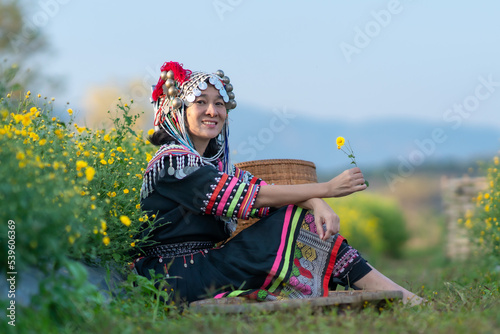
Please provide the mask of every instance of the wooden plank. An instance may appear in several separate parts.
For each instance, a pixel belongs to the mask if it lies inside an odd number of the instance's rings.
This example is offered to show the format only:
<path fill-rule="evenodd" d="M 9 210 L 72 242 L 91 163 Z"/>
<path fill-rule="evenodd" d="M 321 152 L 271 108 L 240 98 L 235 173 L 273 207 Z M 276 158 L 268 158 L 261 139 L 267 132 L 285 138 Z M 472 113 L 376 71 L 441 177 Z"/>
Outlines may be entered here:
<path fill-rule="evenodd" d="M 302 308 L 302 307 L 321 308 L 325 308 L 338 307 L 342 309 L 349 308 L 353 309 L 362 308 L 370 304 L 378 304 L 387 300 L 394 301 L 403 298 L 402 291 L 365 291 L 331 291 L 328 297 L 322 297 L 303 299 L 296 299 L 262 302 L 250 301 L 242 297 L 238 297 L 215 299 L 207 299 L 198 301 L 191 303 L 189 308 L 192 312 L 203 313 L 219 313 L 228 314 L 269 311 L 281 311 Z"/>

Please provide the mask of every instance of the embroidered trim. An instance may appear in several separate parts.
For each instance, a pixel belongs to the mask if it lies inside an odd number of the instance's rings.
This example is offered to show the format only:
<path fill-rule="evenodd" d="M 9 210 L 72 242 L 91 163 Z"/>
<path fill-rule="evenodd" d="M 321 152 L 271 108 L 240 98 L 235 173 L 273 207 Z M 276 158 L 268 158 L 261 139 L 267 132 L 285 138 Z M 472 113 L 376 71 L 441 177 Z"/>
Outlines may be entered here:
<path fill-rule="evenodd" d="M 143 182 L 141 190 L 141 198 L 146 198 L 153 192 L 153 185 L 160 177 L 164 177 L 167 173 L 174 176 L 179 179 L 181 179 L 192 173 L 201 167 L 204 163 L 202 159 L 188 150 L 187 148 L 181 145 L 169 144 L 165 144 L 158 150 L 148 164 L 143 176 Z M 176 167 L 174 170 L 173 161 L 174 157 L 176 160 Z M 168 164 L 168 168 L 165 167 L 166 163 Z"/>
<path fill-rule="evenodd" d="M 210 241 L 191 241 L 187 242 L 172 244 L 165 244 L 152 247 L 144 250 L 145 255 L 150 256 L 156 256 L 164 258 L 169 258 L 178 256 L 182 256 L 191 255 L 198 252 L 202 251 L 206 251 L 210 249 L 214 248 L 215 244 Z"/>

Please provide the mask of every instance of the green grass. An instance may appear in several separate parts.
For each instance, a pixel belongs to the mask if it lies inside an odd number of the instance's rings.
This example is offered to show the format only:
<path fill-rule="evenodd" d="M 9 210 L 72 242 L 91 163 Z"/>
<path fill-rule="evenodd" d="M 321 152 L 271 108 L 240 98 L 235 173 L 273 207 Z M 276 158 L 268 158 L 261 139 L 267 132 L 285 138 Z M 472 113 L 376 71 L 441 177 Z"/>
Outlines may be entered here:
<path fill-rule="evenodd" d="M 161 305 L 155 316 L 154 297 L 148 302 L 137 288 L 131 288 L 130 300 L 115 299 L 109 304 L 101 306 L 93 311 L 93 304 L 81 305 L 82 318 L 56 320 L 57 310 L 51 315 L 36 312 L 36 307 L 22 310 L 17 318 L 17 332 L 58 333 L 72 333 L 76 332 L 93 333 L 251 333 L 286 333 L 346 330 L 350 332 L 365 333 L 496 333 L 500 327 L 500 274 L 485 264 L 476 261 L 462 262 L 447 262 L 435 255 L 431 256 L 425 254 L 402 260 L 378 261 L 377 268 L 399 283 L 429 300 L 426 306 L 409 307 L 397 304 L 380 312 L 372 307 L 359 311 L 346 311 L 339 314 L 336 309 L 319 311 L 305 307 L 301 309 L 282 312 L 231 315 L 215 314 L 206 315 L 191 313 L 188 309 L 181 312 L 177 309 Z"/>

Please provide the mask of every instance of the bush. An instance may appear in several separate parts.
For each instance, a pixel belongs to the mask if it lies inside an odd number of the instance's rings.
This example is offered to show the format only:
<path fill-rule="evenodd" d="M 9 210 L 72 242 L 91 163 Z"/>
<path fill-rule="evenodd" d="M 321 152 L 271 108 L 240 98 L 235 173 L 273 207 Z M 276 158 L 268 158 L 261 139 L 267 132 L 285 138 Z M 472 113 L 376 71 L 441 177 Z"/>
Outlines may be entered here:
<path fill-rule="evenodd" d="M 133 126 L 139 115 L 130 115 L 130 107 L 120 101 L 117 105 L 117 114 L 112 117 L 115 128 L 108 130 L 90 130 L 75 123 L 72 118 L 73 110 L 67 109 L 69 121 L 64 121 L 54 115 L 50 99 L 33 97 L 29 91 L 22 100 L 15 100 L 9 95 L 0 99 L 0 218 L 0 267 L 3 272 L 18 272 L 19 281 L 39 270 L 46 275 L 39 285 L 39 294 L 32 297 L 32 302 L 39 308 L 39 312 L 54 316 L 56 321 L 63 321 L 76 317 L 91 318 L 94 314 L 82 312 L 84 308 L 99 308 L 104 301 L 96 287 L 88 283 L 85 269 L 79 262 L 98 264 L 104 267 L 117 262 L 125 272 L 127 261 L 131 260 L 130 254 L 139 240 L 134 239 L 142 225 L 150 220 L 140 211 L 139 202 L 143 171 L 155 148 L 143 139 L 142 132 L 135 132 Z"/>
<path fill-rule="evenodd" d="M 499 205 L 500 201 L 500 176 L 499 167 L 500 161 L 499 157 L 494 157 L 492 162 L 488 164 L 486 174 L 488 186 L 484 192 L 480 192 L 477 197 L 473 199 L 476 204 L 476 211 L 468 213 L 464 219 L 460 219 L 458 223 L 463 223 L 465 227 L 471 230 L 471 236 L 473 244 L 478 245 L 480 251 L 482 251 L 487 257 L 491 257 L 497 264 L 500 263 L 500 209 Z"/>
<path fill-rule="evenodd" d="M 351 245 L 370 256 L 378 256 L 382 254 L 394 257 L 400 257 L 405 243 L 409 237 L 402 212 L 393 200 L 386 198 L 381 198 L 380 196 L 363 193 L 359 193 L 347 197 L 339 198 L 326 199 L 327 202 L 340 217 L 341 227 L 340 233 L 347 238 Z"/>

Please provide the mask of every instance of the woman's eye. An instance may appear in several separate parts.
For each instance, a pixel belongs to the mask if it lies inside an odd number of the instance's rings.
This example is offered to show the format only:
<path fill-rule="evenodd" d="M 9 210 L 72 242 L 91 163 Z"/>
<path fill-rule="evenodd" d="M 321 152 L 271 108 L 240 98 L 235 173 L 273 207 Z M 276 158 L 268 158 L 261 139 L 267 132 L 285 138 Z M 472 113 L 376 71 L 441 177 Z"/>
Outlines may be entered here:
<path fill-rule="evenodd" d="M 203 104 L 206 102 L 202 100 L 199 100 L 195 102 L 198 104 Z"/>

